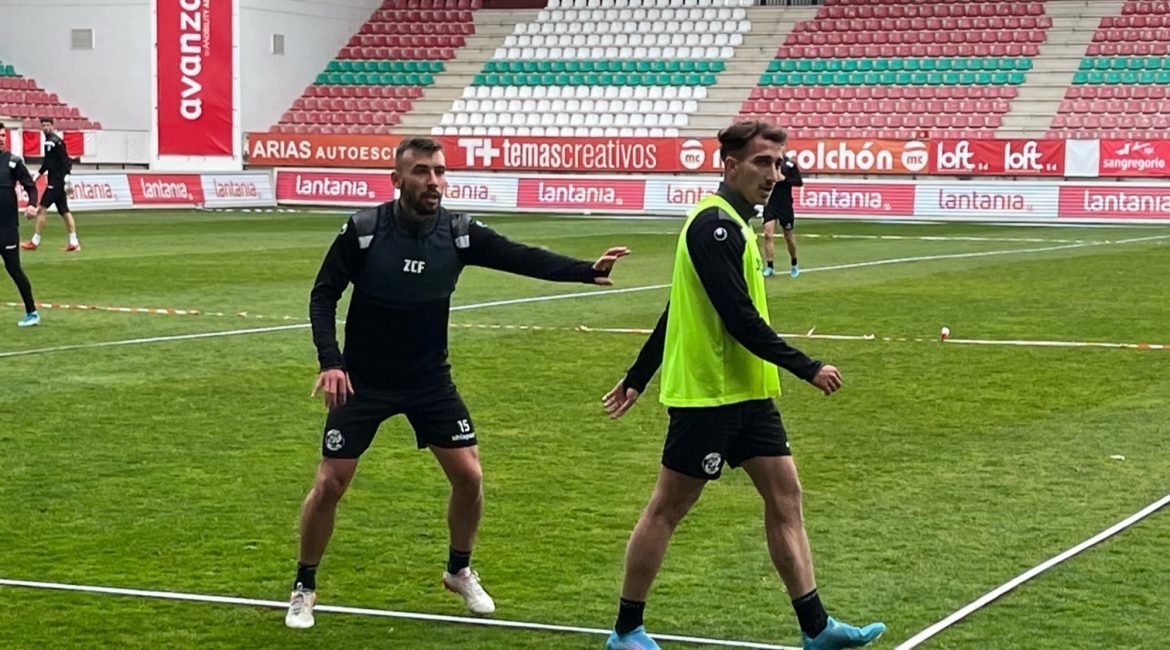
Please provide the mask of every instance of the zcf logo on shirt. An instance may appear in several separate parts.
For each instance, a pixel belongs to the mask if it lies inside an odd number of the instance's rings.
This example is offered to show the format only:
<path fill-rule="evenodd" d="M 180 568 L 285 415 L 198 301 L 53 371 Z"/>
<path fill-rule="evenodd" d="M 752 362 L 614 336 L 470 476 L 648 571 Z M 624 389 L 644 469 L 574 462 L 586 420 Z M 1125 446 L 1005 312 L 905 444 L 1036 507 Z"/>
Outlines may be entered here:
<path fill-rule="evenodd" d="M 344 444 L 344 438 L 341 432 L 337 429 L 331 429 L 326 433 L 325 440 L 325 447 L 330 451 L 338 451 Z"/>
<path fill-rule="evenodd" d="M 709 475 L 714 475 L 718 473 L 722 464 L 722 459 L 721 454 L 713 452 L 705 456 L 702 462 L 702 467 L 705 473 Z"/>
<path fill-rule="evenodd" d="M 420 274 L 424 271 L 425 265 L 425 260 L 416 260 L 404 259 L 404 272 L 416 274 Z"/>

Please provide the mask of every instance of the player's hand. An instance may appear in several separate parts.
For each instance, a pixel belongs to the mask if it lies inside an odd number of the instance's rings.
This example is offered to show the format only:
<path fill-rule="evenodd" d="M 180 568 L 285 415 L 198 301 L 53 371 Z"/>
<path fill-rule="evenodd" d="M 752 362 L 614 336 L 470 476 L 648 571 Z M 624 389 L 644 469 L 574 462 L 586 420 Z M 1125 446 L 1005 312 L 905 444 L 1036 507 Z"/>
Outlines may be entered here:
<path fill-rule="evenodd" d="M 340 369 L 334 368 L 321 371 L 311 393 L 311 397 L 315 397 L 319 392 L 323 391 L 326 406 L 330 409 L 342 406 L 346 403 L 349 396 L 355 393 L 353 386 L 346 372 Z"/>
<path fill-rule="evenodd" d="M 640 395 L 639 391 L 625 386 L 623 377 L 613 389 L 603 396 L 603 406 L 608 416 L 612 419 L 618 419 L 635 404 Z"/>
<path fill-rule="evenodd" d="M 629 254 L 629 249 L 625 247 L 614 247 L 607 250 L 594 264 L 592 268 L 597 271 L 603 271 L 605 275 L 595 277 L 593 283 L 604 286 L 610 286 L 613 284 L 612 279 L 607 276 L 614 266 L 617 260 Z"/>
<path fill-rule="evenodd" d="M 37 216 L 38 210 L 36 206 L 31 204 L 26 207 L 25 211 L 25 215 L 27 219 L 33 219 Z"/>
<path fill-rule="evenodd" d="M 823 392 L 826 396 L 831 395 L 842 387 L 843 381 L 837 367 L 830 365 L 824 365 L 812 380 L 811 383 Z"/>

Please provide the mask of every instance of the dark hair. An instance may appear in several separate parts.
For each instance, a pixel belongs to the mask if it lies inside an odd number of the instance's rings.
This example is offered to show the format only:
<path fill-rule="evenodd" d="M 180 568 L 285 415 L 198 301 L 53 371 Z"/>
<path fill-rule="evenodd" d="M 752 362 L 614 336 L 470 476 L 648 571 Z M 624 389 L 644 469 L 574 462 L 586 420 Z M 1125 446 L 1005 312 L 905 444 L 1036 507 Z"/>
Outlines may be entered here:
<path fill-rule="evenodd" d="M 437 141 L 431 138 L 425 137 L 413 137 L 402 141 L 399 145 L 396 151 L 396 162 L 402 159 L 406 152 L 411 151 L 416 151 L 428 154 L 443 150 L 442 145 Z"/>
<path fill-rule="evenodd" d="M 723 159 L 741 154 L 757 136 L 777 144 L 786 144 L 788 135 L 780 128 L 767 122 L 759 120 L 752 120 L 734 124 L 721 130 L 717 136 L 721 148 L 720 154 Z"/>
<path fill-rule="evenodd" d="M 47 123 L 51 125 L 54 124 L 54 119 L 51 117 L 46 117 L 41 117 L 39 120 L 40 123 Z"/>

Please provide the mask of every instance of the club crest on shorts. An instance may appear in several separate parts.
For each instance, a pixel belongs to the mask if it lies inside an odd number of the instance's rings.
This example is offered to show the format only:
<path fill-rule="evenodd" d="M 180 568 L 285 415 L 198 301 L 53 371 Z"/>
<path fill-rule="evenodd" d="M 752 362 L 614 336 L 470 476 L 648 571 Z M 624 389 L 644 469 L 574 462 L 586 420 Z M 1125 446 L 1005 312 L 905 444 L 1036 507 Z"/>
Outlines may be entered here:
<path fill-rule="evenodd" d="M 338 451 L 344 445 L 345 441 L 341 432 L 337 429 L 331 429 L 326 433 L 325 440 L 325 447 L 330 451 Z"/>
<path fill-rule="evenodd" d="M 705 473 L 709 475 L 714 475 L 718 473 L 721 467 L 722 461 L 721 454 L 713 452 L 705 456 L 702 462 L 702 467 Z"/>

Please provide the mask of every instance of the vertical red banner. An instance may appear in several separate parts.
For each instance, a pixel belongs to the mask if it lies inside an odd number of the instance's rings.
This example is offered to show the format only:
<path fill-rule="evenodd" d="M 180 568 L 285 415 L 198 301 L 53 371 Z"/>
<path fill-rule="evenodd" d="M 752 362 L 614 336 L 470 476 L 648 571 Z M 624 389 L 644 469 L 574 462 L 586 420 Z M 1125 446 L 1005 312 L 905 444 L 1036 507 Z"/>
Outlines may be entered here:
<path fill-rule="evenodd" d="M 208 156 L 233 156 L 233 119 L 234 57 L 233 0 L 157 0 L 157 131 L 159 155 Z"/>

